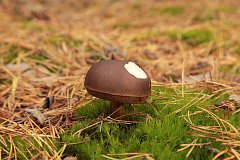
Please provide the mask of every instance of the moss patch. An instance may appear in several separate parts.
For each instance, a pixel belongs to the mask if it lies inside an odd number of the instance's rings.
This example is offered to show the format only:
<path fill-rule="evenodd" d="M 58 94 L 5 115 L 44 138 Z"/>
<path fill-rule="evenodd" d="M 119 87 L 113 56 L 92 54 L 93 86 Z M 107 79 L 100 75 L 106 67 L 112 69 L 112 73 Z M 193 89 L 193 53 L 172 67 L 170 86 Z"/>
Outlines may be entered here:
<path fill-rule="evenodd" d="M 150 10 L 151 13 L 154 14 L 161 14 L 173 16 L 176 16 L 181 14 L 184 13 L 184 8 L 179 6 L 171 6 L 163 8 L 161 7 L 152 7 Z"/>
<path fill-rule="evenodd" d="M 227 96 L 220 96 L 220 98 L 210 98 L 211 94 L 210 93 L 195 91 L 185 91 L 185 95 L 183 98 L 179 89 L 154 88 L 153 95 L 150 104 L 142 104 L 131 106 L 126 106 L 128 116 L 124 117 L 124 121 L 117 122 L 106 117 L 111 103 L 101 100 L 93 101 L 77 111 L 77 114 L 86 118 L 78 122 L 73 126 L 71 131 L 62 135 L 61 142 L 80 143 L 75 145 L 69 145 L 66 149 L 66 153 L 76 156 L 81 159 L 103 159 L 102 155 L 125 153 L 134 153 L 139 152 L 148 153 L 152 155 L 154 159 L 185 159 L 186 151 L 176 153 L 182 143 L 190 143 L 195 139 L 186 133 L 190 130 L 186 121 L 180 116 L 191 112 L 198 111 L 198 107 L 204 107 L 216 104 L 224 100 Z M 213 157 L 211 151 L 205 148 L 198 148 L 190 155 L 189 159 L 208 159 Z M 209 120 L 208 116 L 199 115 L 191 118 L 192 122 L 196 124 L 202 124 L 215 125 L 215 123 Z M 217 148 L 221 148 L 220 144 L 213 141 L 212 144 Z M 125 158 L 129 156 L 121 156 L 117 155 L 113 158 Z M 201 142 L 206 142 L 210 140 L 206 138 L 201 140 Z M 129 124 L 125 122 L 129 120 Z"/>
<path fill-rule="evenodd" d="M 212 32 L 206 29 L 193 29 L 191 30 L 181 32 L 180 30 L 180 32 L 176 31 L 169 32 L 169 36 L 175 39 L 181 38 L 180 39 L 184 41 L 185 41 L 190 44 L 193 45 L 200 45 L 200 44 L 208 42 L 212 40 L 213 39 L 213 35 Z"/>

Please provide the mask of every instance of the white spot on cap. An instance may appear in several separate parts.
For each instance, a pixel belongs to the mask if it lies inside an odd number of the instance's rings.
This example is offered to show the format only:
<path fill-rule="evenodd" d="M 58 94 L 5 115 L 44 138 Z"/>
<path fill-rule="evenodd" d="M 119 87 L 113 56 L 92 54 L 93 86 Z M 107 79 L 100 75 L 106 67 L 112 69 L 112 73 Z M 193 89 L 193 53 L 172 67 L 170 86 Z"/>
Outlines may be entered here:
<path fill-rule="evenodd" d="M 148 77 L 144 71 L 137 65 L 133 62 L 128 62 L 128 63 L 124 65 L 124 68 L 131 74 L 135 77 L 138 78 L 142 79 L 146 79 Z"/>

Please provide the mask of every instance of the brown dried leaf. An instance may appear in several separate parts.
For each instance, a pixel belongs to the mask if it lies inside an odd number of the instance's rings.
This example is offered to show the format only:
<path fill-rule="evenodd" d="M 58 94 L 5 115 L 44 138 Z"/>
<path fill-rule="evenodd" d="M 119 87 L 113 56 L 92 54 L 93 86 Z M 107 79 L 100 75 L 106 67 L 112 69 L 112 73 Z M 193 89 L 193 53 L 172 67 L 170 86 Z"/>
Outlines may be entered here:
<path fill-rule="evenodd" d="M 15 114 L 11 112 L 6 110 L 1 109 L 0 112 L 0 117 L 5 119 L 9 119 Z"/>
<path fill-rule="evenodd" d="M 123 51 L 118 48 L 117 46 L 109 45 L 107 46 L 105 46 L 104 49 L 104 57 L 107 59 L 118 59 L 118 60 L 122 59 L 126 59 L 126 56 Z"/>
<path fill-rule="evenodd" d="M 40 112 L 37 108 L 33 109 L 26 108 L 25 111 L 31 113 L 34 117 L 38 118 L 37 119 L 40 123 L 42 126 L 45 122 L 45 118 L 43 114 L 42 115 L 41 110 Z"/>
<path fill-rule="evenodd" d="M 147 58 L 151 60 L 155 60 L 159 58 L 159 56 L 155 53 L 148 50 L 145 50 L 143 53 Z"/>
<path fill-rule="evenodd" d="M 14 71 L 18 70 L 22 72 L 26 70 L 31 68 L 30 64 L 25 63 L 22 63 L 18 64 L 7 64 L 6 67 L 7 68 L 13 71 Z"/>

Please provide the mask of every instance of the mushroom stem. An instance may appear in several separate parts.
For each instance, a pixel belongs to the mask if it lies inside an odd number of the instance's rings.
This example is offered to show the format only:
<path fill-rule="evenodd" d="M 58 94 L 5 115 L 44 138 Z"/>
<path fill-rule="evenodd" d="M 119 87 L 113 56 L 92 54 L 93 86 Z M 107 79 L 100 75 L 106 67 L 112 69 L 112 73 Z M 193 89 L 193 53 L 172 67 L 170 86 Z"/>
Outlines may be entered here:
<path fill-rule="evenodd" d="M 125 112 L 124 104 L 119 102 L 115 102 L 113 101 L 111 102 L 112 106 L 111 104 L 111 109 L 112 117 L 114 117 L 114 118 L 122 116 Z"/>

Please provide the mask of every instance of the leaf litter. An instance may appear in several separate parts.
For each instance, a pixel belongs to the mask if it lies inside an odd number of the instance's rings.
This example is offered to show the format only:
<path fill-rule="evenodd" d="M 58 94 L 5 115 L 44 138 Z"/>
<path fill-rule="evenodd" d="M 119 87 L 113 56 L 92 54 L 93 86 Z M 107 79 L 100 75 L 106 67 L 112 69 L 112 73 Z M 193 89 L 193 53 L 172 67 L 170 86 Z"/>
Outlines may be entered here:
<path fill-rule="evenodd" d="M 74 114 L 76 109 L 83 106 L 91 100 L 83 86 L 84 76 L 90 65 L 101 59 L 129 59 L 137 62 L 144 68 L 151 78 L 154 86 L 176 87 L 182 85 L 209 89 L 216 93 L 231 93 L 229 100 L 239 106 L 239 72 L 239 55 L 232 54 L 233 49 L 238 42 L 234 36 L 239 34 L 235 27 L 240 24 L 231 25 L 236 19 L 237 13 L 227 15 L 229 24 L 225 24 L 225 12 L 220 19 L 213 20 L 213 24 L 196 23 L 196 19 L 193 21 L 190 13 L 199 8 L 196 1 L 189 3 L 191 9 L 185 9 L 179 18 L 158 14 L 150 17 L 145 13 L 154 6 L 168 6 L 178 2 L 162 2 L 152 1 L 148 3 L 144 1 L 138 2 L 143 8 L 137 12 L 131 11 L 132 1 L 125 2 L 129 5 L 119 2 L 107 2 L 100 3 L 96 1 L 81 1 L 81 3 L 73 0 L 61 5 L 55 1 L 17 2 L 0 1 L 0 24 L 0 109 L 0 142 L 7 147 L 0 149 L 1 155 L 10 158 L 16 158 L 19 147 L 14 139 L 20 136 L 26 139 L 31 138 L 35 140 L 39 146 L 47 145 L 47 148 L 38 148 L 29 141 L 28 145 L 35 149 L 19 154 L 24 157 L 31 154 L 34 158 L 45 157 L 51 159 L 61 159 L 65 145 L 57 153 L 57 147 L 54 143 L 55 139 L 60 138 L 60 134 L 68 130 L 77 119 Z M 206 136 L 217 141 L 221 141 L 223 145 L 232 147 L 216 153 L 215 159 L 224 154 L 234 158 L 239 158 L 239 151 L 235 149 L 238 144 L 238 138 L 237 129 L 215 115 L 210 111 L 201 108 L 201 113 L 206 113 L 218 122 L 223 123 L 217 128 L 211 127 L 218 134 L 203 135 L 210 127 L 192 126 L 192 130 L 198 133 L 191 133 L 198 138 L 186 148 L 192 147 L 187 155 L 191 153 L 195 146 L 210 146 L 207 144 L 202 144 L 197 142 L 201 136 Z M 219 33 L 227 33 L 226 35 L 218 34 L 207 42 L 196 46 L 190 45 L 180 38 L 174 39 L 168 36 L 169 32 L 177 30 L 184 27 L 193 31 L 199 28 L 209 27 Z M 224 36 L 229 36 L 233 44 L 230 48 L 225 47 Z M 148 157 L 151 159 L 151 154 L 143 153 L 136 153 L 130 156 Z M 227 66 L 232 64 L 236 66 L 224 72 L 221 66 Z M 205 6 L 209 9 L 213 8 L 215 2 L 207 2 Z M 126 22 L 125 26 L 112 27 L 122 21 Z M 224 141 L 223 135 L 227 137 L 233 141 Z M 69 12 L 59 12 L 68 8 Z M 113 157 L 116 155 L 105 155 L 105 157 Z M 231 130 L 225 129 L 226 124 Z M 235 114 L 239 111 L 236 106 Z M 225 5 L 232 5 L 224 1 Z M 40 127 L 38 123 L 46 125 Z M 35 154 L 35 150 L 42 152 Z M 185 16 L 186 21 L 181 19 Z M 23 112 L 28 111 L 29 115 Z"/>

